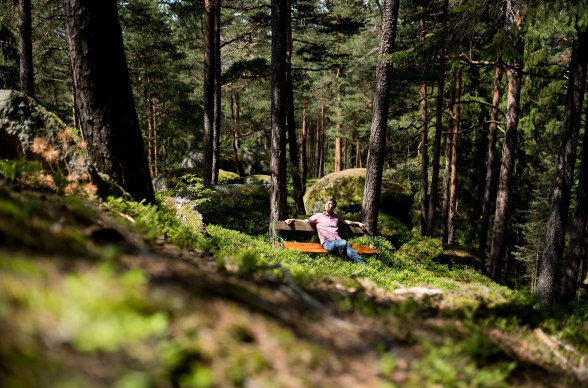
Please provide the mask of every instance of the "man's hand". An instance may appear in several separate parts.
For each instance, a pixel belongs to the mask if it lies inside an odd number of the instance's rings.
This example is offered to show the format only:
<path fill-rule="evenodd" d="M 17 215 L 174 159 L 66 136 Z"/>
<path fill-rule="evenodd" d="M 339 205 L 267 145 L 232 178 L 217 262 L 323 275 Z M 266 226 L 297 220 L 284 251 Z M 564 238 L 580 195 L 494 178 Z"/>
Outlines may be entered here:
<path fill-rule="evenodd" d="M 289 225 L 295 220 L 293 219 L 286 219 L 285 222 L 288 226 Z"/>
<path fill-rule="evenodd" d="M 365 231 L 366 229 L 366 225 L 360 222 L 358 222 L 358 226 L 363 230 Z"/>

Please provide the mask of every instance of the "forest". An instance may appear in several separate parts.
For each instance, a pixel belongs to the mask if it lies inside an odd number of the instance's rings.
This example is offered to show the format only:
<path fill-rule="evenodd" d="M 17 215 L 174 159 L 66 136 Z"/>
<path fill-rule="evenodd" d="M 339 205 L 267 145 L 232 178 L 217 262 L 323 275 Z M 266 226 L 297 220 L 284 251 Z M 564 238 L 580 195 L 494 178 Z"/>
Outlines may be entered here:
<path fill-rule="evenodd" d="M 0 381 L 1 386 L 363 386 L 571 386 L 588 384 L 588 257 L 586 251 L 588 199 L 588 103 L 585 99 L 588 61 L 588 3 L 584 0 L 203 0 L 0 0 L 0 267 L 0 337 Z M 311 234 L 276 231 L 277 221 L 320 213 L 328 197 L 335 197 L 342 217 L 366 226 L 366 235 L 348 237 L 353 244 L 368 244 L 377 251 L 364 268 L 332 255 L 312 254 L 276 248 L 276 241 L 319 241 Z"/>

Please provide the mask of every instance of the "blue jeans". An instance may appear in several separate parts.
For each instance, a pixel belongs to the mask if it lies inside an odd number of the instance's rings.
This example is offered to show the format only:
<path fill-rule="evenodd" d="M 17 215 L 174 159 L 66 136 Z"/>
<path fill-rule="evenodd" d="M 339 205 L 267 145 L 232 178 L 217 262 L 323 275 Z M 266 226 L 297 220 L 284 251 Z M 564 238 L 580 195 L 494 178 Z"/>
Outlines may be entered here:
<path fill-rule="evenodd" d="M 323 243 L 323 248 L 330 253 L 338 256 L 344 259 L 344 260 L 349 259 L 357 263 L 367 265 L 363 258 L 357 253 L 347 241 L 348 240 L 340 239 L 338 240 L 330 240 Z"/>

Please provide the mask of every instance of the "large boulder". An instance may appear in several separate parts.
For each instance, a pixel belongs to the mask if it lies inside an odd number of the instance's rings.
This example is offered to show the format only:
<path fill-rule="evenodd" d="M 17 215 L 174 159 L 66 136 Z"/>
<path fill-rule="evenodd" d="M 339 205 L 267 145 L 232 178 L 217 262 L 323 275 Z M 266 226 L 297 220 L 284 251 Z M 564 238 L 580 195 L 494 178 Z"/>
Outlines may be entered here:
<path fill-rule="evenodd" d="M 81 190 L 103 196 L 111 195 L 126 196 L 124 190 L 106 176 L 97 171 L 90 163 L 85 143 L 76 129 L 69 127 L 53 113 L 47 110 L 33 99 L 18 91 L 10 90 L 0 90 L 0 158 L 11 159 L 25 158 L 29 160 L 38 160 L 46 171 L 60 174 L 67 179 L 61 188 L 66 193 L 72 193 Z"/>
<path fill-rule="evenodd" d="M 324 210 L 324 203 L 328 197 L 332 197 L 336 199 L 338 204 L 337 206 L 342 212 L 349 213 L 357 212 L 361 210 L 365 180 L 366 168 L 355 168 L 329 174 L 321 178 L 312 186 L 307 191 L 304 197 L 305 209 L 308 214 L 313 214 Z M 410 214 L 410 210 L 414 201 L 413 194 L 409 189 L 399 183 L 384 177 L 382 183 L 382 189 L 379 206 L 380 206 L 380 212 L 397 218 L 411 229 L 412 225 Z"/>
<path fill-rule="evenodd" d="M 75 131 L 67 127 L 58 117 L 41 106 L 35 100 L 20 92 L 12 90 L 0 90 L 0 158 L 15 159 L 20 157 L 37 158 L 49 163 L 66 163 L 73 157 L 77 156 L 78 152 L 72 152 L 71 148 L 75 148 L 78 136 Z"/>
<path fill-rule="evenodd" d="M 238 149 L 239 157 L 245 176 L 257 174 L 269 174 L 269 166 L 270 154 L 268 150 L 260 147 L 242 147 Z M 180 168 L 202 169 L 204 165 L 204 156 L 203 151 L 191 150 L 184 158 L 180 164 Z M 233 149 L 222 149 L 219 154 L 220 159 L 219 164 L 220 168 L 226 171 L 237 172 Z"/>

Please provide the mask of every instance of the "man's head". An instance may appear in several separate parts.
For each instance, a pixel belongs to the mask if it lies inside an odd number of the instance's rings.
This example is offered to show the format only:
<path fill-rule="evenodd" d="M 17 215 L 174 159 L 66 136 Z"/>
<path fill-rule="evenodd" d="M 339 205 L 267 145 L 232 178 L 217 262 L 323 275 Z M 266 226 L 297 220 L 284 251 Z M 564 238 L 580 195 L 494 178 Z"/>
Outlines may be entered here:
<path fill-rule="evenodd" d="M 333 213 L 337 205 L 337 201 L 333 198 L 328 198 L 326 202 L 325 203 L 325 211 L 330 214 Z"/>

